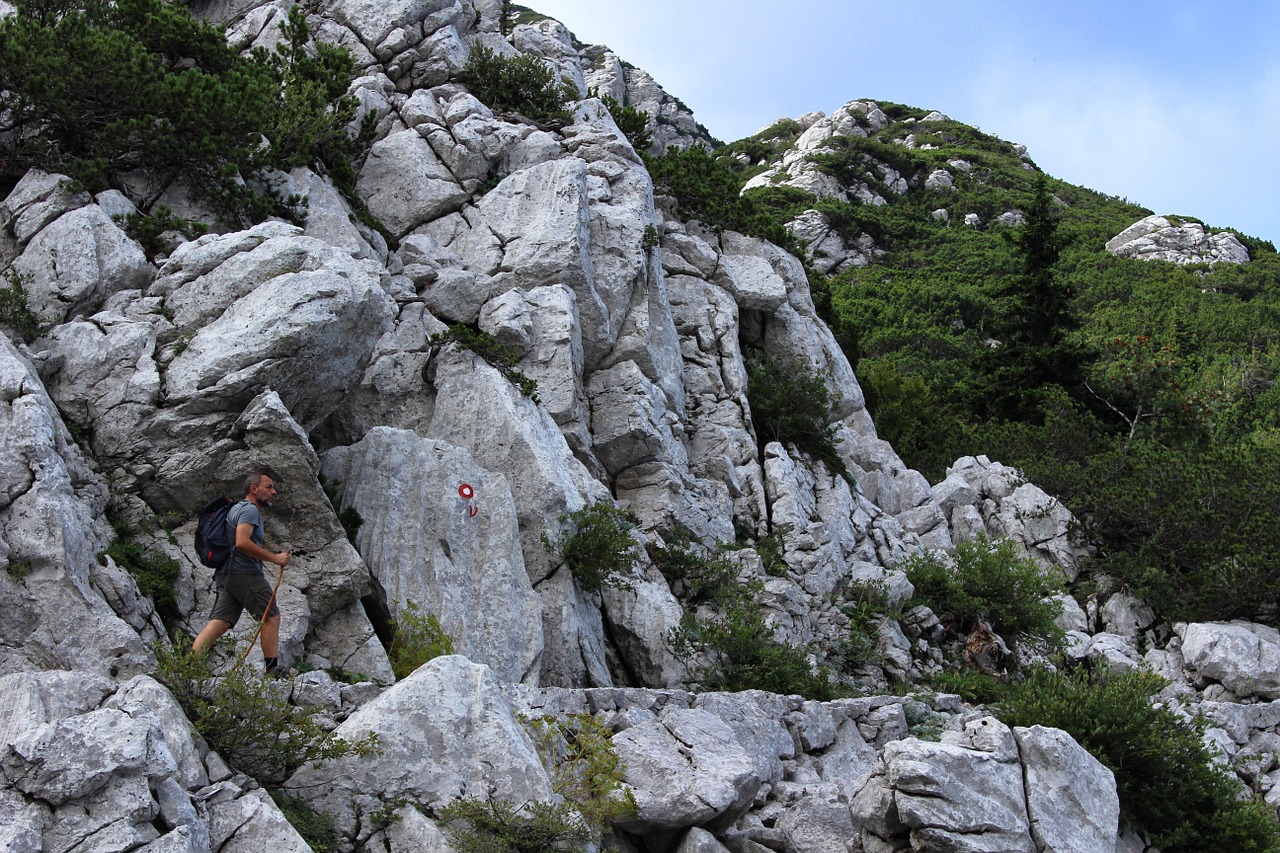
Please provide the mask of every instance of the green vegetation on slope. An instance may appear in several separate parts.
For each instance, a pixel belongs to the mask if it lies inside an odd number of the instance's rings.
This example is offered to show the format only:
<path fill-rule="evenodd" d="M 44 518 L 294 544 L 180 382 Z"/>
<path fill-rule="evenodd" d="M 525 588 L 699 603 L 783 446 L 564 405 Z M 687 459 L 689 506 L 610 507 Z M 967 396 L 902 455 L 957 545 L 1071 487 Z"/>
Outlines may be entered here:
<path fill-rule="evenodd" d="M 736 202 L 722 188 L 764 171 L 794 143 L 802 128 L 787 120 L 713 154 L 714 172 L 701 163 L 678 181 L 656 173 L 693 215 L 713 211 L 712 222 L 772 239 L 774 229 L 807 209 L 819 210 L 847 242 L 869 234 L 883 253 L 871 264 L 829 277 L 810 271 L 816 301 L 854 363 L 879 432 L 909 463 L 937 482 L 956 458 L 980 452 L 1018 467 L 1033 481 L 1065 500 L 1100 551 L 1094 567 L 1126 582 L 1168 619 L 1250 618 L 1276 625 L 1280 569 L 1280 385 L 1280 258 L 1271 244 L 1236 233 L 1254 258 L 1249 265 L 1187 266 L 1112 257 L 1104 243 L 1150 211 L 1041 174 L 1009 144 L 953 120 L 922 122 L 924 110 L 882 103 L 890 124 L 866 137 L 840 136 L 809 158 L 819 170 L 847 185 L 860 184 L 888 201 L 882 205 L 825 199 L 783 184 L 749 190 Z M 927 189 L 923 179 L 944 168 L 954 181 L 950 190 Z M 912 187 L 899 196 L 892 185 L 899 175 Z M 979 226 L 964 225 L 966 214 L 978 214 Z"/>

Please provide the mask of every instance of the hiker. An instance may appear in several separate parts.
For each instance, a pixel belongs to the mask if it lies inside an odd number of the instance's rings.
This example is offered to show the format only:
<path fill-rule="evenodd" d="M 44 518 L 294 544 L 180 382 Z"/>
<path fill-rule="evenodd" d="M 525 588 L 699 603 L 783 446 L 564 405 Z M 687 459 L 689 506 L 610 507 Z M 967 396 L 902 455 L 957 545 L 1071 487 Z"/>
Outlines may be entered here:
<path fill-rule="evenodd" d="M 219 637 L 231 630 L 246 609 L 259 621 L 263 621 L 263 611 L 271 604 L 260 634 L 266 675 L 280 678 L 286 671 L 278 663 L 280 615 L 278 606 L 272 599 L 274 590 L 263 575 L 263 562 L 269 562 L 283 569 L 290 563 L 291 551 L 274 553 L 266 549 L 261 509 L 272 505 L 278 493 L 273 477 L 263 472 L 255 470 L 245 480 L 246 497 L 229 510 L 226 521 L 229 531 L 234 531 L 235 546 L 226 567 L 216 574 L 217 596 L 207 624 L 193 642 L 192 649 L 199 654 L 207 651 Z"/>

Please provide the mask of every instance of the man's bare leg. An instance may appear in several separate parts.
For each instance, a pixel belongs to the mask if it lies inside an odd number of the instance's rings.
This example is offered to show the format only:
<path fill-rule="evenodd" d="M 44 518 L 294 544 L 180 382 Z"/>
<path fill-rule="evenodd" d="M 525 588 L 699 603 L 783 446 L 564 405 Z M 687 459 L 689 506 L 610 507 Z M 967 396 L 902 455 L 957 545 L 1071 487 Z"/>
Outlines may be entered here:
<path fill-rule="evenodd" d="M 267 618 L 263 625 L 260 637 L 261 647 L 264 659 L 278 659 L 279 649 L 280 616 L 278 613 Z"/>
<path fill-rule="evenodd" d="M 224 634 L 232 628 L 231 624 L 222 620 L 214 619 L 209 621 L 205 627 L 193 641 L 192 648 L 196 653 L 204 653 Z"/>

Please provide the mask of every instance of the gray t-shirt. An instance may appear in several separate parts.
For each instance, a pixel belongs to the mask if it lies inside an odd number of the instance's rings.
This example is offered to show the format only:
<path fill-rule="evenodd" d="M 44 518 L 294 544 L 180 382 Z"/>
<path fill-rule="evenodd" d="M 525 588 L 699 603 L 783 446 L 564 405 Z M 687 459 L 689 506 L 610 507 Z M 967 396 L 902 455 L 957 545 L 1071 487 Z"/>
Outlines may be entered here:
<path fill-rule="evenodd" d="M 250 524 L 255 526 L 250 539 L 261 547 L 265 547 L 264 527 L 258 507 L 248 500 L 242 500 L 231 508 L 226 519 L 230 534 L 234 542 L 236 530 L 239 524 Z M 250 557 L 242 553 L 237 549 L 233 549 L 233 553 L 227 568 L 228 573 L 261 573 L 263 569 L 262 561 Z"/>

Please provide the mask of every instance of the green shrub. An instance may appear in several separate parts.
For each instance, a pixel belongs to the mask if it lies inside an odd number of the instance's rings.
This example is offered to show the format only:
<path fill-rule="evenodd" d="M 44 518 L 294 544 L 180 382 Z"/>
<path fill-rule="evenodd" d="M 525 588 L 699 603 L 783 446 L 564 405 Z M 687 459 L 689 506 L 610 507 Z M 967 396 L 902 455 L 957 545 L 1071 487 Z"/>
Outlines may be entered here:
<path fill-rule="evenodd" d="M 601 100 L 609 111 L 615 123 L 637 152 L 647 152 L 652 144 L 652 139 L 648 129 L 649 117 L 647 113 L 634 107 L 624 105 L 609 95 L 602 95 Z"/>
<path fill-rule="evenodd" d="M 564 126 L 572 121 L 571 102 L 576 99 L 577 91 L 571 84 L 557 80 L 555 70 L 537 56 L 524 54 L 509 58 L 498 54 L 484 45 L 476 45 L 471 51 L 460 78 L 477 98 L 496 111 L 516 112 L 535 122 Z"/>
<path fill-rule="evenodd" d="M 161 205 L 156 207 L 150 215 L 138 213 L 114 217 L 128 236 L 140 244 L 149 259 L 153 261 L 168 248 L 160 236 L 167 232 L 176 232 L 189 239 L 194 239 L 208 232 L 208 226 L 203 223 L 177 216 L 167 206 Z"/>
<path fill-rule="evenodd" d="M 610 824 L 633 817 L 637 814 L 637 805 L 631 789 L 624 782 L 624 768 L 612 742 L 612 733 L 600 722 L 589 714 L 576 714 L 559 721 L 549 716 L 529 721 L 528 725 L 532 732 L 541 759 L 551 779 L 554 792 L 576 808 L 593 842 L 599 845 Z"/>
<path fill-rule="evenodd" d="M 687 612 L 681 625 L 672 631 L 669 641 L 674 653 L 685 661 L 705 689 L 736 692 L 753 689 L 826 701 L 837 697 L 826 667 L 810 665 L 807 650 L 776 641 L 749 589 L 739 587 L 739 592 L 718 603 L 718 614 L 705 616 Z"/>
<path fill-rule="evenodd" d="M 120 567 L 126 570 L 135 580 L 141 593 L 151 599 L 160 615 L 167 621 L 177 617 L 176 596 L 180 567 L 177 561 L 160 552 L 146 548 L 135 540 L 135 532 L 123 519 L 111 515 L 110 520 L 116 537 L 99 556 L 99 561 L 108 556 Z"/>
<path fill-rule="evenodd" d="M 742 584 L 737 566 L 724 555 L 683 538 L 661 547 L 651 544 L 647 552 L 686 609 L 681 625 L 671 631 L 667 639 L 674 654 L 682 659 L 694 678 L 706 689 L 731 690 L 761 689 L 786 695 L 796 694 L 816 699 L 830 699 L 836 695 L 827 666 L 809 664 L 810 650 L 775 641 L 755 598 L 762 589 L 759 583 Z"/>
<path fill-rule="evenodd" d="M 500 342 L 487 333 L 472 328 L 464 324 L 449 325 L 448 330 L 430 336 L 427 343 L 431 346 L 441 346 L 452 343 L 462 348 L 470 350 L 501 373 L 519 389 L 521 393 L 536 403 L 540 402 L 537 392 L 536 381 L 514 367 L 520 360 L 520 354 L 513 348 Z"/>
<path fill-rule="evenodd" d="M 289 794 L 278 788 L 272 788 L 267 791 L 292 827 L 298 832 L 314 853 L 336 853 L 340 848 L 340 839 L 333 819 L 330 815 L 316 811 L 308 802 L 300 797 Z"/>
<path fill-rule="evenodd" d="M 769 442 L 775 441 L 792 446 L 816 460 L 822 461 L 834 473 L 848 477 L 848 470 L 835 445 L 832 421 L 834 404 L 823 375 L 806 375 L 771 358 L 763 357 L 749 359 L 747 393 L 752 419 L 761 448 Z"/>
<path fill-rule="evenodd" d="M 169 688 L 197 731 L 232 767 L 266 784 L 280 782 L 305 763 L 329 761 L 351 755 L 368 756 L 378 750 L 378 738 L 375 732 L 358 741 L 347 741 L 321 726 L 316 710 L 289 705 L 289 687 L 243 667 L 218 676 L 211 669 L 208 656 L 194 653 L 182 644 L 163 640 L 155 646 L 157 665 L 155 677 Z"/>
<path fill-rule="evenodd" d="M 654 566 L 660 571 L 679 599 L 688 606 L 718 600 L 738 585 L 738 568 L 722 555 L 709 553 L 686 539 L 678 539 L 664 545 L 652 541 L 647 548 L 647 552 Z"/>
<path fill-rule="evenodd" d="M 954 554 L 949 557 L 928 551 L 913 557 L 900 566 L 916 589 L 914 603 L 927 605 L 958 633 L 969 633 L 980 619 L 988 623 L 996 632 L 1010 637 L 1025 636 L 1033 638 L 1056 639 L 1061 633 L 1054 623 L 1061 606 L 1048 598 L 1064 590 L 1062 579 L 1041 570 L 1035 562 L 1019 555 L 1017 548 L 1009 539 L 992 544 L 983 536 L 974 541 L 958 543 Z"/>
<path fill-rule="evenodd" d="M 440 811 L 437 819 L 457 853 L 562 853 L 566 850 L 580 849 L 591 840 L 590 832 L 573 806 L 568 803 L 529 802 L 519 806 L 503 800 L 487 801 L 474 796 L 451 802 Z"/>
<path fill-rule="evenodd" d="M 638 523 L 637 517 L 629 510 L 619 508 L 602 501 L 559 516 L 561 528 L 558 542 L 553 542 L 545 533 L 542 538 L 544 546 L 561 563 L 567 566 L 584 592 L 599 593 L 605 585 L 630 588 L 629 578 L 638 556 L 638 544 L 631 533 Z"/>
<path fill-rule="evenodd" d="M 682 218 L 698 220 L 707 227 L 716 231 L 731 230 L 762 238 L 785 248 L 796 248 L 795 254 L 803 254 L 786 228 L 750 197 L 741 195 L 743 179 L 728 166 L 696 144 L 686 149 L 670 148 L 660 157 L 642 154 L 656 188 L 674 197 Z"/>
<path fill-rule="evenodd" d="M 434 657 L 454 654 L 453 638 L 444 630 L 435 614 L 422 611 L 414 602 L 406 601 L 396 618 L 394 636 L 388 651 L 394 673 L 397 679 L 405 678 Z"/>
<path fill-rule="evenodd" d="M 31 342 L 42 332 L 42 325 L 35 314 L 29 307 L 29 298 L 23 277 L 15 270 L 11 268 L 4 272 L 4 277 L 8 282 L 8 286 L 0 289 L 0 326 L 8 328 L 22 341 Z"/>
<path fill-rule="evenodd" d="M 1273 807 L 1248 798 L 1240 781 L 1216 763 L 1202 737 L 1202 727 L 1186 723 L 1180 714 L 1152 700 L 1165 682 L 1150 672 L 1089 672 L 1081 670 L 1066 674 L 1038 668 L 1028 672 L 1024 681 L 1012 687 L 1011 695 L 999 705 L 1000 719 L 1013 726 L 1041 725 L 1063 729 L 1114 773 L 1123 813 L 1165 853 L 1198 853 L 1205 850 L 1270 851 L 1280 850 L 1280 832 Z"/>
<path fill-rule="evenodd" d="M 340 173 L 352 148 L 345 131 L 357 103 L 344 95 L 355 68 L 346 50 L 311 42 L 302 11 L 296 6 L 283 30 L 287 41 L 274 53 L 260 49 L 245 57 L 227 43 L 221 30 L 197 20 L 184 5 L 157 0 L 72 0 L 23 0 L 14 15 L 0 21 L 0 109 L 6 116 L 3 166 L 10 181 L 32 167 L 68 174 L 91 191 L 124 185 L 123 176 L 145 168 L 154 194 L 178 179 L 229 222 L 259 221 L 273 214 L 299 221 L 305 214 L 298 198 L 283 198 L 267 181 L 269 170 L 313 163 Z"/>

